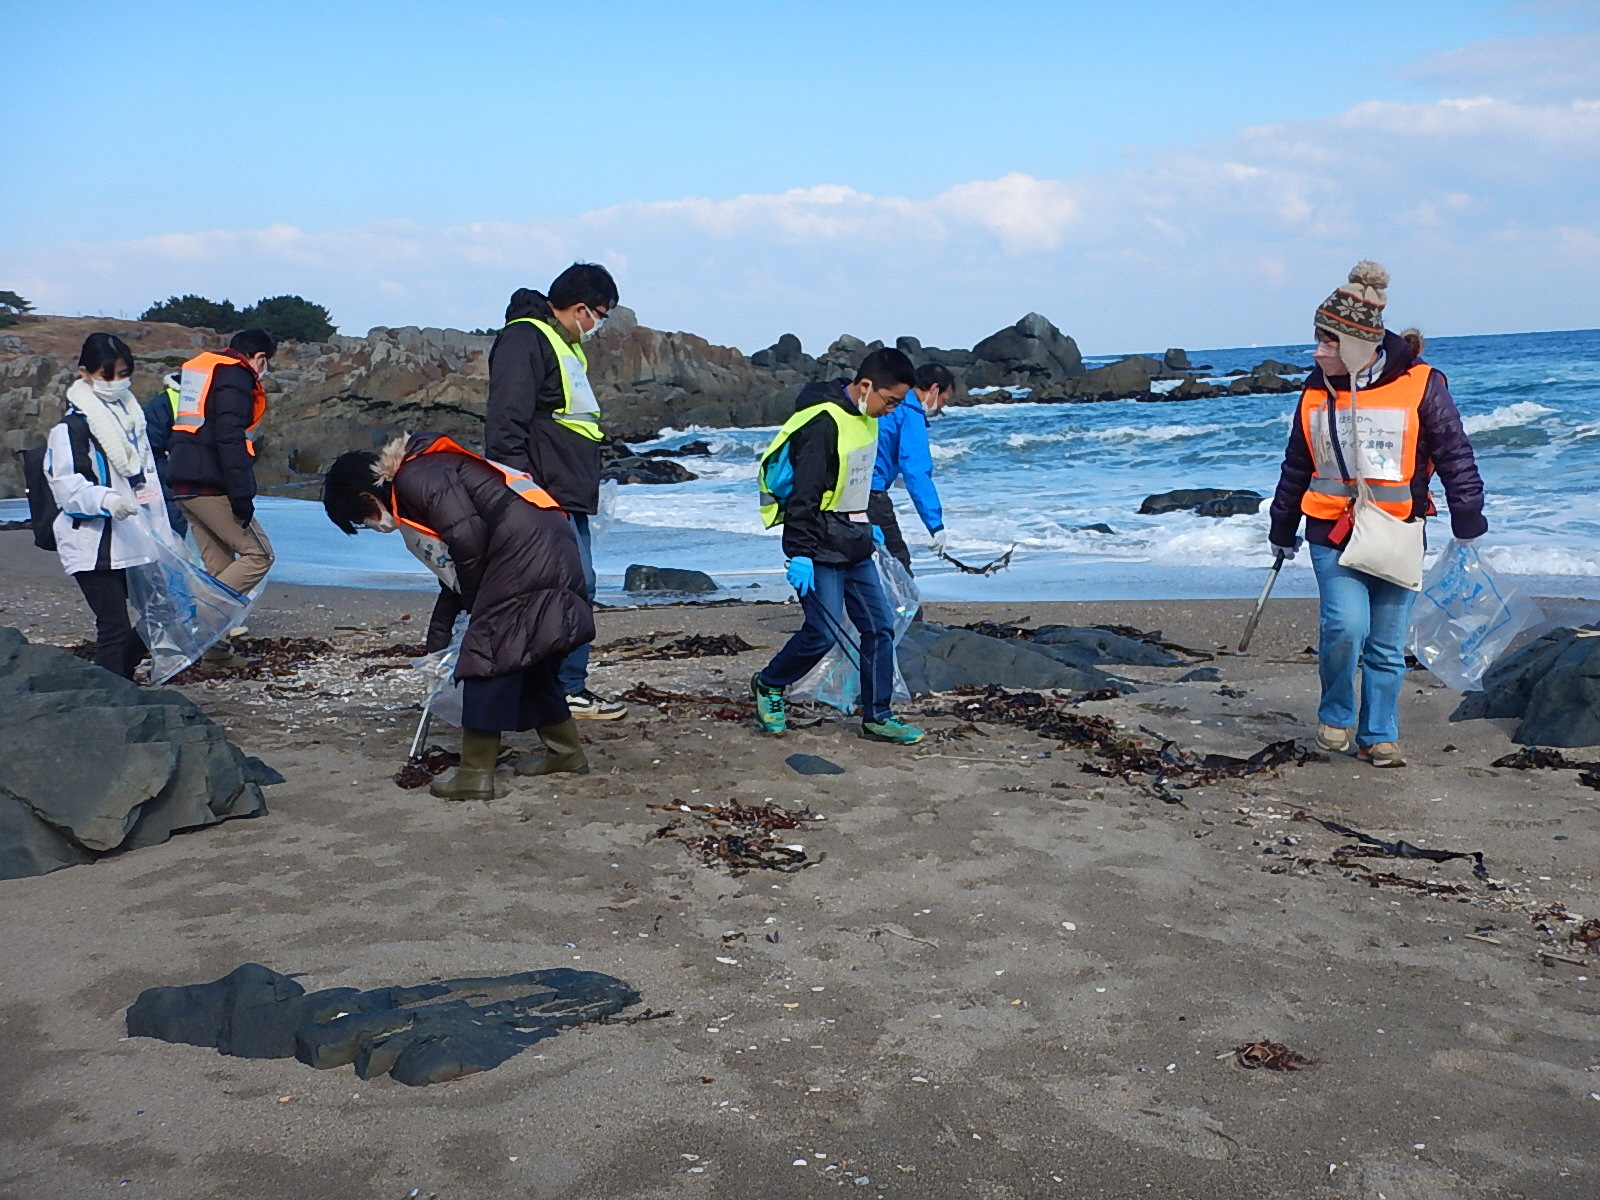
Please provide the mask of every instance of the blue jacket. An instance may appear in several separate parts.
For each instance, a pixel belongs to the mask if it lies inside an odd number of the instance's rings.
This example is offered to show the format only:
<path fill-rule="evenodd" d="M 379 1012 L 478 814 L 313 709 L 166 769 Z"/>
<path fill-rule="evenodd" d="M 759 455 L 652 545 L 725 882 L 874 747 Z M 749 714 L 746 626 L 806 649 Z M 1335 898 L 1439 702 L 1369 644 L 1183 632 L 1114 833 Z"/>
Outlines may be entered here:
<path fill-rule="evenodd" d="M 885 491 L 902 475 L 914 506 L 930 534 L 943 528 L 942 506 L 932 479 L 933 466 L 928 437 L 928 419 L 915 390 L 910 390 L 901 404 L 879 419 L 879 431 L 877 457 L 871 486 L 874 491 Z"/>

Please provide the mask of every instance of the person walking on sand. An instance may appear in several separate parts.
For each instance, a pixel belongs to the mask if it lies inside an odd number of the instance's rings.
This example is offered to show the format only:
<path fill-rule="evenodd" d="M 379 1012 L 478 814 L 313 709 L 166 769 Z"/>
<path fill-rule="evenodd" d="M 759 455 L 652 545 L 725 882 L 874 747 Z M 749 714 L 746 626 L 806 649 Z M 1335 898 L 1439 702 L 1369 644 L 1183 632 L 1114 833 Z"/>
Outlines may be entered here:
<path fill-rule="evenodd" d="M 860 634 L 861 737 L 906 745 L 921 741 L 924 733 L 893 716 L 891 705 L 895 667 L 892 612 L 881 588 L 872 553 L 882 537 L 865 513 L 878 449 L 878 418 L 900 404 L 916 378 L 910 360 L 900 350 L 884 348 L 867 355 L 852 380 L 808 383 L 797 399 L 796 413 L 780 430 L 762 457 L 758 472 L 762 518 L 767 528 L 782 522 L 787 579 L 799 594 L 804 624 L 750 682 L 760 724 L 768 733 L 783 734 L 787 726 L 785 689 L 815 667 L 842 633 L 845 611 Z"/>
<path fill-rule="evenodd" d="M 619 298 L 615 282 L 603 265 L 574 262 L 551 283 L 548 295 L 526 288 L 515 291 L 507 305 L 506 324 L 491 347 L 485 429 L 486 454 L 490 459 L 531 475 L 567 511 L 576 535 L 591 603 L 595 593 L 590 519 L 598 510 L 603 433 L 599 406 L 587 376 L 587 356 L 582 346 L 600 331 Z M 589 646 L 586 640 L 562 662 L 559 674 L 572 715 L 580 719 L 611 720 L 626 717 L 627 709 L 620 702 L 597 695 L 587 685 Z"/>
<path fill-rule="evenodd" d="M 575 532 L 553 497 L 526 475 L 472 453 L 443 434 L 425 433 L 392 440 L 380 454 L 362 450 L 339 456 L 326 475 L 322 502 L 331 521 L 348 535 L 363 527 L 382 532 L 400 531 L 412 552 L 438 576 L 445 589 L 438 602 L 448 615 L 429 624 L 432 630 L 447 625 L 461 606 L 470 613 L 456 669 L 464 700 L 460 769 L 430 786 L 432 795 L 451 800 L 492 799 L 502 732 L 534 729 L 547 751 L 541 760 L 516 766 L 518 776 L 589 772 L 582 742 L 559 681 L 559 665 L 572 650 L 594 638 L 594 621 Z"/>
<path fill-rule="evenodd" d="M 893 503 L 888 491 L 897 478 L 903 478 L 908 493 L 930 536 L 930 548 L 936 553 L 943 553 L 947 539 L 940 499 L 932 479 L 933 465 L 928 435 L 929 419 L 938 415 L 950 398 L 955 382 L 950 369 L 938 364 L 924 364 L 916 369 L 914 386 L 903 402 L 879 419 L 878 444 L 868 507 L 869 520 L 883 533 L 885 549 L 912 574 L 911 557 L 897 520 Z"/>
<path fill-rule="evenodd" d="M 190 527 L 206 572 L 241 595 L 248 593 L 266 576 L 274 561 L 273 549 L 253 511 L 256 493 L 253 434 L 268 409 L 262 383 L 277 343 L 264 329 L 248 329 L 232 335 L 227 351 L 202 353 L 182 365 L 179 408 L 174 418 L 168 448 L 167 485 Z M 207 665 L 231 668 L 247 665 L 225 640 L 208 649 L 202 659 Z"/>
<path fill-rule="evenodd" d="M 63 569 L 73 577 L 96 619 L 95 664 L 129 680 L 148 649 L 129 619 L 126 569 L 152 560 L 129 543 L 125 524 L 143 511 L 153 531 L 165 534 L 167 521 L 143 413 L 130 387 L 135 360 L 125 341 L 109 333 L 97 332 L 86 338 L 80 354 L 77 380 L 68 388 L 66 416 L 50 430 L 43 466 L 49 489 L 60 511 L 51 527 Z"/>
<path fill-rule="evenodd" d="M 1289 559 L 1301 544 L 1297 531 L 1302 514 L 1319 592 L 1319 746 L 1340 753 L 1354 745 L 1358 757 L 1380 768 L 1406 765 L 1399 743 L 1399 699 L 1405 675 L 1404 648 L 1416 591 L 1340 564 L 1359 483 L 1349 472 L 1358 471 L 1379 507 L 1402 520 L 1419 521 L 1435 512 L 1428 487 L 1436 470 L 1444 486 L 1454 538 L 1467 542 L 1487 532 L 1482 484 L 1471 447 L 1443 374 L 1423 361 L 1424 338 L 1414 329 L 1397 336 L 1383 327 L 1389 274 L 1375 262 L 1362 261 L 1314 313 L 1315 365 L 1304 386 L 1270 510 L 1270 545 Z"/>

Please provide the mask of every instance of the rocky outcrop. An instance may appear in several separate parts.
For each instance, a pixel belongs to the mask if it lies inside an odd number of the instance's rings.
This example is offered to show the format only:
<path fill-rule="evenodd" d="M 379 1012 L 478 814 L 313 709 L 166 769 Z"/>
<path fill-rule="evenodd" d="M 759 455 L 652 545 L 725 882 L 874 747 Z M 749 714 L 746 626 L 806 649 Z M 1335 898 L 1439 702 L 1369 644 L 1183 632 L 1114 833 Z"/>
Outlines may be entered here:
<path fill-rule="evenodd" d="M 1174 512 L 1189 511 L 1201 516 L 1216 518 L 1255 513 L 1265 498 L 1255 491 L 1206 488 L 1193 489 L 1180 489 L 1145 497 L 1138 511 L 1140 515 L 1157 515 Z"/>
<path fill-rule="evenodd" d="M 678 592 L 700 594 L 715 593 L 719 588 L 711 576 L 697 570 L 633 564 L 626 569 L 624 583 L 624 592 Z"/>
<path fill-rule="evenodd" d="M 259 482 L 268 489 L 310 485 L 331 459 L 346 450 L 377 447 L 398 432 L 432 428 L 470 444 L 481 443 L 491 337 L 438 328 L 379 328 L 362 337 L 336 336 L 323 343 L 286 343 L 281 347 L 266 386 L 272 406 L 257 438 Z M 880 343 L 842 334 L 819 356 L 808 355 L 793 333 L 749 357 L 689 333 L 660 331 L 640 324 L 630 309 L 618 307 L 601 335 L 589 344 L 591 375 L 609 433 L 631 441 L 655 437 L 663 427 L 776 425 L 791 415 L 795 394 L 803 383 L 847 375 Z M 1197 400 L 1239 392 L 1295 390 L 1283 374 L 1303 369 L 1270 361 L 1223 388 L 1195 379 L 1183 350 L 1170 350 L 1160 359 L 1135 355 L 1089 369 L 1075 341 L 1038 313 L 1031 313 L 966 350 L 925 346 L 909 335 L 895 341 L 916 363 L 942 363 L 956 376 L 955 404 L 1021 401 Z M 0 339 L 0 448 L 16 451 L 40 444 L 57 419 L 83 337 L 94 330 L 106 329 L 128 340 L 136 355 L 135 391 L 143 398 L 157 393 L 162 375 L 222 339 L 209 331 L 168 324 L 96 318 L 28 317 Z M 634 463 L 611 471 L 619 481 L 669 482 L 691 477 L 685 469 Z M 16 454 L 0 453 L 0 495 L 22 494 L 21 467 Z M 1171 390 L 1151 391 L 1156 380 L 1181 381 Z"/>
<path fill-rule="evenodd" d="M 1572 747 L 1600 746 L 1600 635 L 1600 624 L 1576 628 L 1564 627 L 1551 631 L 1535 641 L 1502 657 L 1484 674 L 1481 691 L 1468 693 L 1450 719 L 1520 718 L 1512 740 L 1528 745 Z"/>

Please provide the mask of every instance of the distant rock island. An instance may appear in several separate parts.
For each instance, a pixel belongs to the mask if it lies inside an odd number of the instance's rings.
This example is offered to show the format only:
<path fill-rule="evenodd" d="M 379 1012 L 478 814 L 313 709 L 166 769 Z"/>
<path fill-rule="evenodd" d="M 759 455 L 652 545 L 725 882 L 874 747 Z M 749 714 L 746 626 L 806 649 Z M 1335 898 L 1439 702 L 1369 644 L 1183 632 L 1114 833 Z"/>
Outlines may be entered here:
<path fill-rule="evenodd" d="M 259 481 L 275 491 L 309 485 L 341 451 L 376 446 L 397 432 L 430 428 L 473 442 L 481 439 L 491 337 L 438 328 L 376 328 L 363 337 L 337 335 L 324 343 L 283 343 L 266 384 L 272 408 L 257 437 Z M 615 477 L 625 482 L 670 482 L 695 476 L 673 463 L 644 461 L 622 443 L 652 438 L 665 428 L 775 425 L 787 417 L 802 383 L 850 374 L 866 353 L 883 345 L 844 334 L 814 358 L 791 333 L 750 356 L 689 333 L 659 331 L 639 324 L 632 310 L 619 306 L 601 335 L 589 345 L 592 379 L 603 407 Z M 957 381 L 955 404 L 1008 402 L 1187 401 L 1222 395 L 1295 391 L 1306 368 L 1268 360 L 1225 385 L 1207 383 L 1182 349 L 1169 349 L 1161 359 L 1135 354 L 1102 366 L 1086 368 L 1075 340 L 1035 312 L 964 350 L 923 346 L 915 337 L 901 337 L 894 343 L 916 361 L 949 366 Z M 40 444 L 59 416 L 84 336 L 100 328 L 126 339 L 138 358 L 134 390 L 144 400 L 160 389 L 160 378 L 200 350 L 224 344 L 222 335 L 185 326 L 114 319 L 30 316 L 0 335 L 0 444 L 12 452 Z M 0 454 L 0 495 L 19 496 L 23 489 L 18 454 Z"/>

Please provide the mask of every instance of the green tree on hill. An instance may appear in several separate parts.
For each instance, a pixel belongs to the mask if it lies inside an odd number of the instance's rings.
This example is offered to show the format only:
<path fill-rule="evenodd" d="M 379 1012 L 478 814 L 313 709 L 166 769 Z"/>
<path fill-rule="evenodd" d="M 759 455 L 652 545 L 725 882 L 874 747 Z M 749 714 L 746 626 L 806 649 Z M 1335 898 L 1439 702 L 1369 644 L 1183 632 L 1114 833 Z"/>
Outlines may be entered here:
<path fill-rule="evenodd" d="M 330 322 L 328 309 L 293 294 L 263 299 L 245 309 L 240 315 L 241 328 L 262 328 L 278 339 L 306 342 L 323 342 L 335 333 L 335 326 Z"/>
<path fill-rule="evenodd" d="M 245 327 L 237 308 L 228 300 L 217 302 L 195 294 L 181 296 L 174 296 L 151 306 L 140 314 L 139 320 L 169 322 L 191 327 L 204 327 L 229 334 Z"/>
<path fill-rule="evenodd" d="M 14 292 L 10 291 L 0 290 L 0 327 L 7 327 L 17 324 L 24 314 L 32 310 L 33 305 Z"/>

